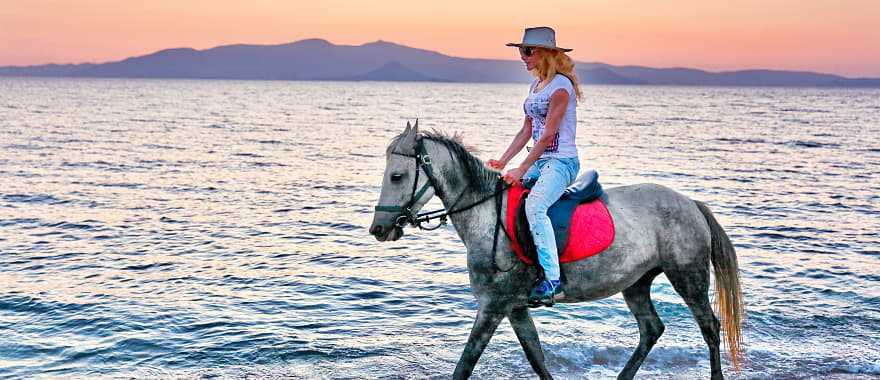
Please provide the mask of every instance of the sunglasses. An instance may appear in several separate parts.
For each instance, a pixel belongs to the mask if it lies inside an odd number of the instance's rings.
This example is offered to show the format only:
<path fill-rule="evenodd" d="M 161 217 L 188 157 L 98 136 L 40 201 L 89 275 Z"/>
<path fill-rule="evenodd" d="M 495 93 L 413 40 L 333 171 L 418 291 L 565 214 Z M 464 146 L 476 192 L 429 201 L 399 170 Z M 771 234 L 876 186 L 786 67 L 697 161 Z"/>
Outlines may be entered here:
<path fill-rule="evenodd" d="M 533 50 L 534 51 L 532 47 L 519 47 L 519 51 L 522 56 L 529 57 L 533 54 Z"/>

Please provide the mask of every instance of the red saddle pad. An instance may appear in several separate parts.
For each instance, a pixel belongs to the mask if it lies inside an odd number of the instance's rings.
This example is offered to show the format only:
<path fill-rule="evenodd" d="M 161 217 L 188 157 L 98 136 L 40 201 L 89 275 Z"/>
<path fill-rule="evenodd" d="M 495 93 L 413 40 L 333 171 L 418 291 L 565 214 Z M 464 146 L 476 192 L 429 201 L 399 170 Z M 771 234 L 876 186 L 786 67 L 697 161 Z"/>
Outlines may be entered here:
<path fill-rule="evenodd" d="M 613 241 L 615 233 L 613 221 L 604 203 L 599 198 L 589 202 L 578 205 L 573 213 L 568 240 L 564 250 L 560 257 L 560 262 L 565 263 L 584 259 L 599 253 L 606 249 Z M 530 259 L 526 257 L 520 244 L 516 239 L 515 226 L 516 217 L 522 196 L 529 191 L 520 184 L 516 184 L 508 190 L 508 204 L 505 221 L 505 227 L 511 239 L 512 246 L 517 256 L 528 265 L 534 264 Z"/>

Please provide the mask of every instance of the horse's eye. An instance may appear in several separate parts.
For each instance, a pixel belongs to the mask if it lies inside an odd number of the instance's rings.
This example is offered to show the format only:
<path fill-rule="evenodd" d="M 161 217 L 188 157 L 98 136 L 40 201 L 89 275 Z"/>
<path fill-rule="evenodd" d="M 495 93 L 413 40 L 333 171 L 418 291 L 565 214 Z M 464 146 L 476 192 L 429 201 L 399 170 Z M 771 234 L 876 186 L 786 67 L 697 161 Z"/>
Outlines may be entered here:
<path fill-rule="evenodd" d="M 391 177 L 391 181 L 394 182 L 398 182 L 402 179 L 403 175 L 401 174 L 392 174 Z"/>

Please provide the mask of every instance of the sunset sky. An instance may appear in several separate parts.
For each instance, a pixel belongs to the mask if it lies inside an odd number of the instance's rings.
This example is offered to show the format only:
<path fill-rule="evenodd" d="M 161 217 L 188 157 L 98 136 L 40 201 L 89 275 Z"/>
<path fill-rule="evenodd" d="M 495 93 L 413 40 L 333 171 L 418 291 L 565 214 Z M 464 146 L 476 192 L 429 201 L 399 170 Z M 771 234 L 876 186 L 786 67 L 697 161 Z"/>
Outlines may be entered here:
<path fill-rule="evenodd" d="M 543 25 L 555 27 L 559 45 L 575 49 L 571 54 L 576 60 L 661 67 L 684 66 L 715 71 L 754 68 L 819 71 L 852 76 L 880 76 L 880 0 L 761 0 L 713 1 L 682 0 L 656 1 L 604 0 L 550 1 L 469 1 L 337 0 L 311 1 L 289 0 L 211 1 L 175 0 L 127 1 L 91 0 L 0 0 L 0 66 L 58 63 L 105 62 L 173 47 L 207 48 L 233 43 L 278 44 L 309 38 L 324 38 L 335 44 L 360 44 L 380 39 L 461 57 L 515 59 L 519 56 L 503 43 L 521 40 L 523 27 Z"/>

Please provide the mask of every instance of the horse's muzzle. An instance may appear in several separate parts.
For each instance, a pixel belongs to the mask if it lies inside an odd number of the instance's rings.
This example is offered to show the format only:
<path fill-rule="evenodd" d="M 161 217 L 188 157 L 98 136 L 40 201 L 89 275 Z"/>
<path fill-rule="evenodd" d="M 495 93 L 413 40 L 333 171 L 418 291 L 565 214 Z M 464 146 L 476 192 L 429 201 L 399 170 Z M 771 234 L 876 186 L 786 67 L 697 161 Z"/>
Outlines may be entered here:
<path fill-rule="evenodd" d="M 378 224 L 371 227 L 369 231 L 378 241 L 395 241 L 403 236 L 403 230 L 400 226 L 396 225 L 386 228 Z"/>

